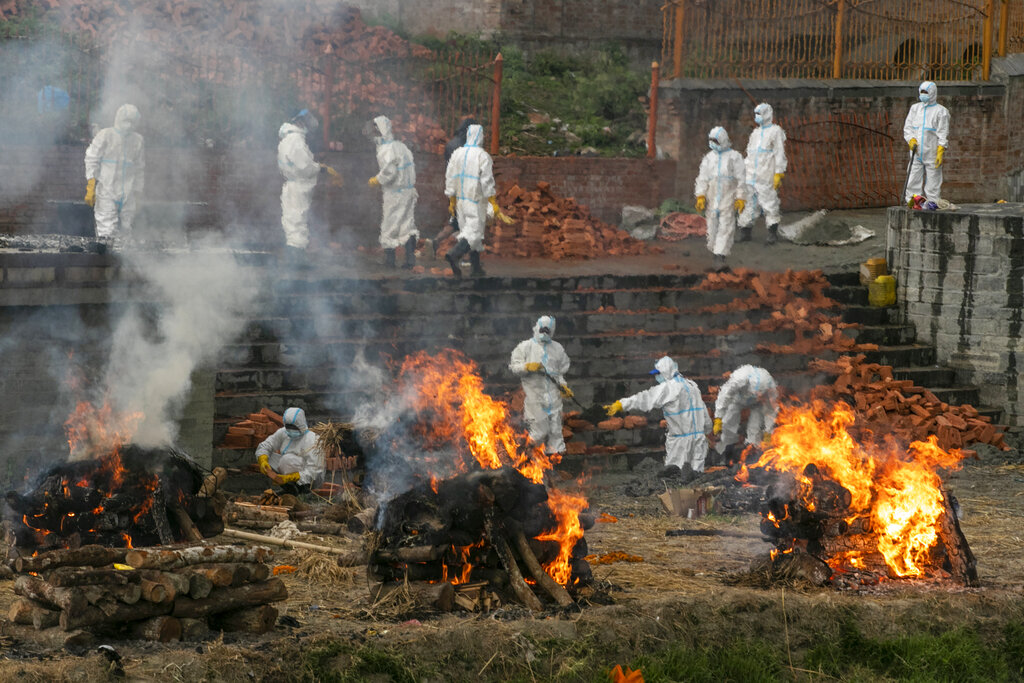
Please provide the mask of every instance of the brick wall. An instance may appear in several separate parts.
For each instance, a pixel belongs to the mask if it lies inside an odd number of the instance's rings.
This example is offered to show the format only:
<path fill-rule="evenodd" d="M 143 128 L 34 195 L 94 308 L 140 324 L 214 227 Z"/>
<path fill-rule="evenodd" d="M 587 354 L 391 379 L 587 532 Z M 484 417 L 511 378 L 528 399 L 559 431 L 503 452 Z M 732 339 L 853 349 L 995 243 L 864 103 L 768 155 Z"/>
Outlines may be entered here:
<path fill-rule="evenodd" d="M 274 151 L 153 149 L 147 151 L 145 197 L 154 202 L 183 201 L 204 203 L 185 218 L 188 229 L 198 231 L 211 229 L 241 231 L 251 243 L 272 244 L 280 241 L 280 179 Z M 602 219 L 617 224 L 623 204 L 639 204 L 654 207 L 671 195 L 675 164 L 671 161 L 566 157 L 500 157 L 495 160 L 495 174 L 500 184 L 516 182 L 531 189 L 539 180 L 550 181 L 555 192 L 578 199 Z M 76 146 L 46 148 L 8 147 L 0 149 L 0 177 L 25 177 L 16 189 L 6 184 L 0 190 L 0 231 L 17 234 L 55 232 L 57 208 L 46 200 L 80 200 L 84 194 L 84 148 Z M 345 240 L 353 236 L 357 243 L 374 245 L 380 220 L 380 193 L 365 183 L 378 169 L 372 152 L 328 153 L 323 158 L 343 175 L 346 187 L 338 189 L 321 180 L 315 192 L 311 228 L 320 239 Z M 443 159 L 438 155 L 417 155 L 418 224 L 427 236 L 437 231 L 445 220 L 447 203 L 443 195 Z"/>
<path fill-rule="evenodd" d="M 936 347 L 937 362 L 955 369 L 961 383 L 980 386 L 983 404 L 1002 407 L 1007 424 L 1024 425 L 1024 375 L 1020 371 L 1024 356 L 1021 339 L 1024 314 L 1024 206 L 1017 204 L 981 206 L 966 206 L 955 212 L 914 212 L 898 206 L 888 209 L 888 261 L 897 278 L 899 307 L 903 318 L 916 326 L 918 340 Z"/>

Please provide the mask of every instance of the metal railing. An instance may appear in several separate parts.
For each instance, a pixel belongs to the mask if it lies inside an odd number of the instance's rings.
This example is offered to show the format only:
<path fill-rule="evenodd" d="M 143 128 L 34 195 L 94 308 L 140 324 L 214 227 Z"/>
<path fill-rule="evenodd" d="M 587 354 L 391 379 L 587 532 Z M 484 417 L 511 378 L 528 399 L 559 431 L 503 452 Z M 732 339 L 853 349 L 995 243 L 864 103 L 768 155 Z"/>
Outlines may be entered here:
<path fill-rule="evenodd" d="M 672 0 L 663 5 L 662 78 L 834 78 L 944 80 L 988 80 L 992 55 L 1024 50 L 1024 9 L 1019 1 L 1005 0 L 715 0 Z"/>

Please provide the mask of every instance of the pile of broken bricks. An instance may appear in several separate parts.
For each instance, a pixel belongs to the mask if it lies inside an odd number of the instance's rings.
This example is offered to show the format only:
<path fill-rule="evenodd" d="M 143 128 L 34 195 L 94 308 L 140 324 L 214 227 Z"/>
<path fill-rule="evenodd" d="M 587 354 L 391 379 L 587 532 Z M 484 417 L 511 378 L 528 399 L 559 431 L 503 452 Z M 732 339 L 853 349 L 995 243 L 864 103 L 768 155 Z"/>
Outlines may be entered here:
<path fill-rule="evenodd" d="M 255 448 L 265 439 L 284 426 L 283 417 L 264 407 L 260 412 L 250 414 L 243 420 L 230 427 L 220 447 L 225 448 L 244 449 Z"/>

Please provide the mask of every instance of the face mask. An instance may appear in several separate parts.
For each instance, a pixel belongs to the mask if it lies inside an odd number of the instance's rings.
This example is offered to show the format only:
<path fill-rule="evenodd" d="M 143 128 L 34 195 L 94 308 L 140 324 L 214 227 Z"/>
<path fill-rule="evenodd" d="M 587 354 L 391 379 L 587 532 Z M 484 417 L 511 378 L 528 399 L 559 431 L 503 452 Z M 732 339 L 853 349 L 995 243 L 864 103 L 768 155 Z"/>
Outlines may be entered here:
<path fill-rule="evenodd" d="M 542 342 L 546 343 L 551 341 L 551 338 L 550 334 L 541 332 L 539 333 L 538 334 L 538 339 Z"/>
<path fill-rule="evenodd" d="M 929 93 L 924 93 L 924 92 L 919 94 L 919 98 L 921 102 L 925 103 L 929 103 L 930 98 L 928 94 Z"/>
<path fill-rule="evenodd" d="M 760 114 L 755 114 L 754 118 L 755 122 L 759 125 L 763 124 L 763 116 Z"/>
<path fill-rule="evenodd" d="M 298 438 L 302 436 L 302 432 L 297 429 L 286 429 L 286 434 L 291 438 Z"/>
<path fill-rule="evenodd" d="M 714 140 L 710 140 L 709 145 L 710 149 L 716 152 L 721 152 L 722 148 L 720 144 Z"/>

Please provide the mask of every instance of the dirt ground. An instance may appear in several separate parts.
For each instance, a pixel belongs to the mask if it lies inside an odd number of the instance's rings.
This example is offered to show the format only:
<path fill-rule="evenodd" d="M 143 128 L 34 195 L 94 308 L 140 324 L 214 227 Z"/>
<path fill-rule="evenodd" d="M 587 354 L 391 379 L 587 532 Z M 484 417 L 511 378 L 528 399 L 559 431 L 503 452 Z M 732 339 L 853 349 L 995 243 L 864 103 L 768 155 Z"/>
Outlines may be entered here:
<path fill-rule="evenodd" d="M 897 638 L 916 633 L 936 635 L 964 629 L 994 641 L 1010 626 L 1024 622 L 1024 545 L 1021 541 L 1024 512 L 1024 465 L 1017 451 L 1002 453 L 983 446 L 981 459 L 947 475 L 947 484 L 961 504 L 963 530 L 977 558 L 981 587 L 943 586 L 892 580 L 858 593 L 794 586 L 765 589 L 730 585 L 767 546 L 759 537 L 755 514 L 692 520 L 667 517 L 656 497 L 630 498 L 616 492 L 626 474 L 589 482 L 583 485 L 594 509 L 617 517 L 616 523 L 597 523 L 586 535 L 591 553 L 626 552 L 644 560 L 593 566 L 598 592 L 578 609 L 532 615 L 514 605 L 488 614 L 440 613 L 407 603 L 371 604 L 362 568 L 338 569 L 328 557 L 290 549 L 278 552 L 274 563 L 298 566 L 297 573 L 283 575 L 290 592 L 276 630 L 263 636 L 227 635 L 202 643 L 158 644 L 124 641 L 110 643 L 119 651 L 128 680 L 203 681 L 388 680 L 604 680 L 614 664 L 641 666 L 653 652 L 681 644 L 704 651 L 717 644 L 738 643 L 745 657 L 756 642 L 782 663 L 774 674 L 754 676 L 760 680 L 825 680 L 833 677 L 805 667 L 806 656 L 853 624 L 867 637 Z M 0 622 L 0 680 L 47 681 L 115 680 L 94 647 L 70 653 L 60 646 L 60 635 Z M 731 531 L 731 536 L 665 537 L 666 530 L 678 528 L 710 528 Z M 14 601 L 11 581 L 0 582 L 0 614 Z M 332 537 L 306 537 L 310 541 L 355 548 L 357 541 Z M 672 680 L 653 667 L 646 680 Z M 745 680 L 736 673 L 713 680 Z"/>

